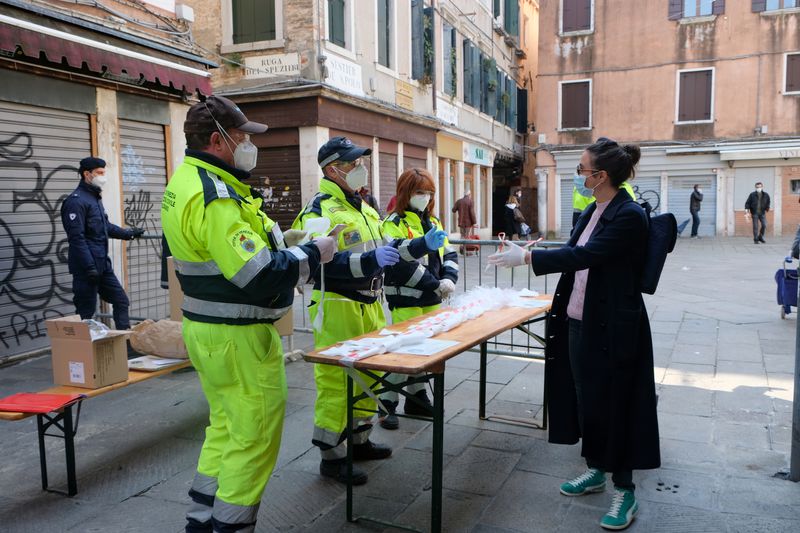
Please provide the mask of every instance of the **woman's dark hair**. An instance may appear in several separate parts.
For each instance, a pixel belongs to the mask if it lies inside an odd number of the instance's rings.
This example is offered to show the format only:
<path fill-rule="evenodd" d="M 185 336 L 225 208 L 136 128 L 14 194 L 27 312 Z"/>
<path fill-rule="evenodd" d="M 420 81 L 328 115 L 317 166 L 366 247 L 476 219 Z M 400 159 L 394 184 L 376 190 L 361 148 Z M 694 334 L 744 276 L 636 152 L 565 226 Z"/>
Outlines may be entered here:
<path fill-rule="evenodd" d="M 615 141 L 601 136 L 594 144 L 590 145 L 587 149 L 592 156 L 593 162 L 592 167 L 597 170 L 603 170 L 609 175 L 611 182 L 615 187 L 619 187 L 626 179 L 633 179 L 635 172 L 634 168 L 640 159 L 641 153 L 640 148 L 636 145 L 625 144 L 621 146 Z"/>

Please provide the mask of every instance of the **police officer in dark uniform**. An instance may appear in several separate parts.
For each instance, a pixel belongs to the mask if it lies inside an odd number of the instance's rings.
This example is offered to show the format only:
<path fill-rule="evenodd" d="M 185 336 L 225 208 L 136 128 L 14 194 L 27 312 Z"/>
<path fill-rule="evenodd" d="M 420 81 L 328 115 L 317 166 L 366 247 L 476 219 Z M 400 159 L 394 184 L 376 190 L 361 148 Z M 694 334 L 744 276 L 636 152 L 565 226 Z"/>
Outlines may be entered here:
<path fill-rule="evenodd" d="M 96 308 L 98 295 L 113 306 L 113 315 L 116 329 L 130 329 L 128 310 L 129 299 L 113 271 L 111 261 L 108 255 L 108 238 L 131 240 L 144 234 L 144 229 L 130 228 L 124 229 L 109 222 L 101 200 L 101 192 L 107 180 L 105 173 L 106 162 L 101 158 L 88 157 L 81 160 L 78 172 L 81 177 L 79 185 L 64 201 L 61 208 L 61 218 L 69 241 L 68 258 L 69 271 L 73 276 L 73 300 L 77 313 L 84 319 L 93 318 Z"/>

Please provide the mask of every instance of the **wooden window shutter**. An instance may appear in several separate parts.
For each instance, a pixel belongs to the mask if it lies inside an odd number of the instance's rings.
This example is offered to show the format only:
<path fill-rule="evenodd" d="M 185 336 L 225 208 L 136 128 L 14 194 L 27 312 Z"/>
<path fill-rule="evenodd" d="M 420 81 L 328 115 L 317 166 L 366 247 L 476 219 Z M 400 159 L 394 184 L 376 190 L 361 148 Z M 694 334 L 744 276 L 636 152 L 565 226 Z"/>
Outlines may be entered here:
<path fill-rule="evenodd" d="M 580 0 L 576 10 L 576 24 L 580 30 L 586 30 L 591 29 L 591 0 Z"/>
<path fill-rule="evenodd" d="M 473 48 L 471 42 L 465 39 L 463 42 L 463 100 L 465 104 L 472 105 L 472 80 L 471 69 Z"/>
<path fill-rule="evenodd" d="M 713 4 L 712 5 L 712 13 L 713 15 L 717 15 L 724 14 L 725 10 L 725 0 L 714 0 Z"/>
<path fill-rule="evenodd" d="M 668 20 L 678 20 L 683 17 L 683 0 L 669 0 L 668 7 Z"/>
<path fill-rule="evenodd" d="M 520 87 L 517 91 L 518 96 L 517 101 L 518 102 L 517 109 L 517 131 L 524 134 L 527 133 L 528 123 L 528 91 Z"/>
<path fill-rule="evenodd" d="M 329 19 L 328 32 L 328 40 L 339 46 L 345 47 L 344 14 L 345 0 L 328 0 L 328 15 Z"/>
<path fill-rule="evenodd" d="M 681 73 L 680 84 L 679 105 L 678 122 L 711 120 L 712 73 L 711 69 L 702 71 L 688 72 Z"/>
<path fill-rule="evenodd" d="M 800 54 L 792 54 L 787 55 L 786 68 L 787 69 L 786 76 L 786 92 L 796 92 L 800 91 Z"/>
<path fill-rule="evenodd" d="M 411 39 L 412 61 L 412 79 L 419 80 L 423 77 L 425 68 L 424 31 L 423 8 L 423 0 L 411 0 Z"/>
<path fill-rule="evenodd" d="M 562 0 L 562 31 L 566 33 L 578 30 L 577 24 L 576 13 L 578 0 Z"/>
<path fill-rule="evenodd" d="M 268 1 L 246 0 L 233 0 L 231 5 L 233 26 L 232 31 L 232 39 L 234 44 L 274 40 L 276 33 L 275 6 L 274 0 Z"/>
<path fill-rule="evenodd" d="M 706 71 L 701 71 L 701 75 L 699 77 L 700 83 L 699 83 L 697 99 L 698 103 L 701 107 L 702 116 L 702 120 L 710 120 L 712 112 L 711 106 L 712 104 L 712 73 L 711 69 Z"/>
<path fill-rule="evenodd" d="M 751 11 L 756 13 L 758 12 L 762 12 L 766 10 L 766 0 L 752 0 L 751 7 Z"/>
<path fill-rule="evenodd" d="M 481 78 L 482 66 L 481 64 L 483 55 L 477 46 L 473 45 L 472 49 L 471 64 L 471 73 L 472 77 L 471 90 L 472 94 L 471 98 L 473 107 L 480 108 L 481 104 Z"/>
<path fill-rule="evenodd" d="M 493 14 L 494 18 L 496 18 L 500 16 L 501 12 L 501 0 L 493 0 Z"/>
<path fill-rule="evenodd" d="M 504 28 L 509 35 L 513 37 L 519 37 L 519 9 L 518 0 L 505 0 Z"/>
<path fill-rule="evenodd" d="M 568 83 L 562 84 L 562 128 L 582 128 L 589 127 L 589 82 L 581 82 L 579 83 Z"/>

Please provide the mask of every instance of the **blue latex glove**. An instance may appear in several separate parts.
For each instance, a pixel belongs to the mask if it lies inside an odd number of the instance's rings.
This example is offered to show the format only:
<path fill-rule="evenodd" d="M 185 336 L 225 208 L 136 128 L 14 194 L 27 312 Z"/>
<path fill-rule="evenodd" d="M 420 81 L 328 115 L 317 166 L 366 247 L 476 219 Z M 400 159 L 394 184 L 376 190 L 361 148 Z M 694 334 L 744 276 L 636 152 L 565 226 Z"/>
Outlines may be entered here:
<path fill-rule="evenodd" d="M 397 249 L 390 246 L 382 246 L 375 249 L 376 261 L 381 268 L 394 265 L 400 261 L 400 255 Z"/>
<path fill-rule="evenodd" d="M 444 246 L 445 240 L 448 234 L 444 231 L 433 227 L 425 234 L 424 238 L 427 248 L 431 251 L 435 251 Z"/>

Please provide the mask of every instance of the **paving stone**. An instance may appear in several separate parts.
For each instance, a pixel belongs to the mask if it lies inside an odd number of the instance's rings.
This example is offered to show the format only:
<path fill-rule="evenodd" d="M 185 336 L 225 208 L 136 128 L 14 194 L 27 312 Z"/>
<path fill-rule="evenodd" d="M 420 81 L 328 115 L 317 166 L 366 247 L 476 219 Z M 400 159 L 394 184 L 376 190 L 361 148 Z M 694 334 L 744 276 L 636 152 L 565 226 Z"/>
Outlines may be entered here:
<path fill-rule="evenodd" d="M 716 346 L 703 346 L 691 344 L 675 344 L 672 353 L 672 362 L 696 364 L 713 364 L 716 359 Z"/>
<path fill-rule="evenodd" d="M 652 333 L 657 334 L 662 334 L 675 335 L 679 330 L 680 326 L 680 322 L 674 321 L 669 322 L 660 320 L 651 320 L 650 325 Z"/>
<path fill-rule="evenodd" d="M 722 517 L 728 528 L 728 533 L 787 533 L 793 531 L 797 531 L 800 524 L 797 520 L 775 518 L 767 516 L 755 516 L 739 514 L 725 514 Z"/>
<path fill-rule="evenodd" d="M 762 363 L 754 363 L 739 361 L 728 361 L 720 360 L 717 365 L 717 371 L 715 381 L 722 388 L 731 390 L 735 387 L 743 386 L 754 387 L 764 387 L 768 386 L 766 379 L 766 372 Z"/>
<path fill-rule="evenodd" d="M 445 489 L 442 495 L 442 532 L 457 532 L 470 531 L 492 499 L 486 496 L 449 489 Z M 425 491 L 406 509 L 396 518 L 396 522 L 416 528 L 422 531 L 428 531 L 430 527 L 430 504 L 431 491 Z"/>
<path fill-rule="evenodd" d="M 449 424 L 445 424 L 444 431 L 443 452 L 447 455 L 460 455 L 481 432 L 477 429 Z M 417 450 L 432 453 L 432 440 L 433 428 L 430 424 L 424 430 L 419 432 L 415 437 L 405 444 L 406 447 Z"/>
<path fill-rule="evenodd" d="M 722 459 L 724 462 L 725 473 L 732 476 L 741 477 L 755 477 L 766 478 L 789 466 L 787 458 L 784 453 L 771 450 L 755 450 L 751 447 L 740 447 L 730 446 L 725 449 Z"/>
<path fill-rule="evenodd" d="M 764 425 L 733 423 L 720 420 L 715 420 L 714 425 L 713 440 L 714 444 L 729 447 L 749 448 L 757 450 L 765 450 L 769 449 L 769 431 Z"/>
<path fill-rule="evenodd" d="M 515 471 L 501 489 L 503 494 L 511 496 L 495 498 L 481 517 L 481 525 L 502 527 L 516 531 L 532 532 L 557 530 L 566 515 L 567 509 L 571 504 L 570 500 L 560 494 L 557 489 L 559 481 L 544 475 L 527 472 Z"/>
<path fill-rule="evenodd" d="M 757 387 L 737 386 L 733 391 L 718 391 L 715 395 L 715 410 L 721 414 L 732 413 L 731 417 L 742 417 L 752 413 L 767 414 L 771 412 L 773 408 L 773 400 L 766 394 L 770 391 L 768 387 Z"/>
<path fill-rule="evenodd" d="M 477 410 L 479 399 L 479 383 L 476 381 L 466 380 L 445 395 L 445 420 L 449 422 L 452 418 L 465 410 L 473 409 Z M 502 388 L 500 384 L 486 383 L 486 396 L 487 402 L 494 398 Z"/>
<path fill-rule="evenodd" d="M 766 371 L 770 373 L 780 373 L 793 374 L 795 367 L 795 359 L 794 354 L 789 355 L 787 354 L 776 355 L 770 354 L 766 354 L 763 358 Z"/>
<path fill-rule="evenodd" d="M 445 469 L 444 484 L 448 489 L 490 496 L 496 494 L 521 457 L 519 453 L 506 452 L 470 446 L 460 455 L 454 458 Z"/>
<path fill-rule="evenodd" d="M 507 385 L 513 379 L 517 376 L 528 366 L 529 362 L 502 356 L 495 359 L 491 362 L 487 364 L 486 377 L 487 383 L 495 383 Z"/>
<path fill-rule="evenodd" d="M 629 531 L 635 531 L 651 533 L 728 533 L 725 521 L 725 514 L 704 509 L 697 509 L 680 505 L 644 501 L 640 501 L 640 510 L 634 522 Z"/>
<path fill-rule="evenodd" d="M 570 479 L 586 470 L 585 460 L 580 455 L 581 450 L 579 445 L 572 446 L 552 444 L 541 438 L 531 439 L 529 449 L 525 451 L 516 467 L 517 470 L 525 471 L 548 476 L 556 488 L 564 481 Z"/>
<path fill-rule="evenodd" d="M 173 502 L 141 496 L 137 496 L 128 499 L 118 504 L 106 507 L 103 513 L 91 519 L 83 521 L 68 530 L 83 533 L 105 533 L 111 531 L 123 531 L 127 533 L 150 533 L 155 531 L 177 533 L 183 530 L 186 524 L 184 516 L 186 511 L 185 506 Z"/>
<path fill-rule="evenodd" d="M 538 438 L 491 431 L 481 431 L 470 443 L 471 446 L 487 448 L 502 451 L 520 453 L 524 454 L 532 448 L 533 444 L 533 440 L 540 440 L 546 438 L 544 431 Z"/>
<path fill-rule="evenodd" d="M 761 363 L 763 357 L 761 351 L 758 347 L 745 344 L 731 343 L 718 343 L 717 346 L 718 359 L 728 361 L 739 361 Z"/>
<path fill-rule="evenodd" d="M 715 346 L 717 343 L 717 336 L 715 328 L 709 331 L 700 332 L 690 331 L 682 329 L 674 340 L 677 345 L 709 346 Z"/>
<path fill-rule="evenodd" d="M 705 387 L 713 382 L 716 371 L 714 364 L 696 364 L 690 363 L 672 362 L 667 369 L 663 382 L 666 385 L 679 385 Z"/>
<path fill-rule="evenodd" d="M 762 338 L 760 343 L 761 345 L 761 350 L 764 354 L 779 355 L 794 354 L 795 350 L 795 343 L 794 339 Z"/>
<path fill-rule="evenodd" d="M 541 405 L 543 400 L 544 382 L 544 365 L 538 362 L 531 364 L 522 372 L 517 375 L 497 394 L 496 398 L 501 400 L 524 403 L 532 403 Z"/>
<path fill-rule="evenodd" d="M 712 443 L 712 418 L 708 417 L 668 413 L 659 413 L 659 432 L 662 437 L 677 440 L 702 443 Z"/>
<path fill-rule="evenodd" d="M 797 503 L 800 499 L 800 484 L 776 478 L 749 478 L 733 476 L 729 476 L 722 481 L 719 500 L 721 510 L 728 512 L 767 517 L 792 519 L 800 525 L 800 507 Z M 759 493 L 763 497 L 753 497 Z"/>
<path fill-rule="evenodd" d="M 714 392 L 704 389 L 694 387 L 674 386 L 665 385 L 659 387 L 658 394 L 658 412 L 694 415 L 708 417 L 712 415 Z"/>
<path fill-rule="evenodd" d="M 299 527 L 287 529 L 283 528 L 275 531 L 301 531 L 305 533 L 355 533 L 367 531 L 397 531 L 396 529 L 364 519 L 351 523 L 346 520 L 346 501 L 340 501 L 323 515 L 316 517 L 314 521 L 306 523 Z M 360 495 L 354 499 L 353 511 L 355 518 L 366 516 L 385 521 L 393 521 L 397 523 L 403 523 L 396 517 L 406 507 L 404 504 L 384 499 L 375 498 L 369 495 Z M 261 533 L 260 528 L 256 533 Z"/>
<path fill-rule="evenodd" d="M 376 469 L 369 474 L 370 478 L 367 484 L 362 487 L 368 487 L 367 492 L 374 496 L 406 504 L 411 504 L 422 490 L 427 490 L 431 483 L 432 461 L 432 456 L 430 452 L 420 451 L 413 449 L 401 449 L 395 451 L 390 459 L 381 461 L 374 461 Z M 446 454 L 443 458 L 445 466 L 444 472 L 445 486 L 449 486 L 447 465 L 454 459 Z M 368 463 L 359 463 L 360 467 Z"/>
<path fill-rule="evenodd" d="M 712 510 L 716 508 L 719 490 L 716 476 L 696 472 L 664 468 L 653 470 L 635 471 L 634 476 L 634 481 L 636 485 L 636 498 L 644 501 L 655 502 Z"/>
<path fill-rule="evenodd" d="M 690 471 L 715 475 L 723 473 L 727 451 L 710 443 L 702 443 L 671 439 L 661 436 L 660 445 L 662 464 L 662 468 L 670 468 L 679 470 Z"/>
<path fill-rule="evenodd" d="M 505 432 L 520 435 L 527 435 L 532 436 L 541 430 L 531 427 L 514 425 L 503 421 L 483 420 L 479 419 L 477 409 L 473 410 L 469 409 L 465 409 L 446 421 L 447 423 L 471 427 L 483 430 L 491 430 Z"/>

